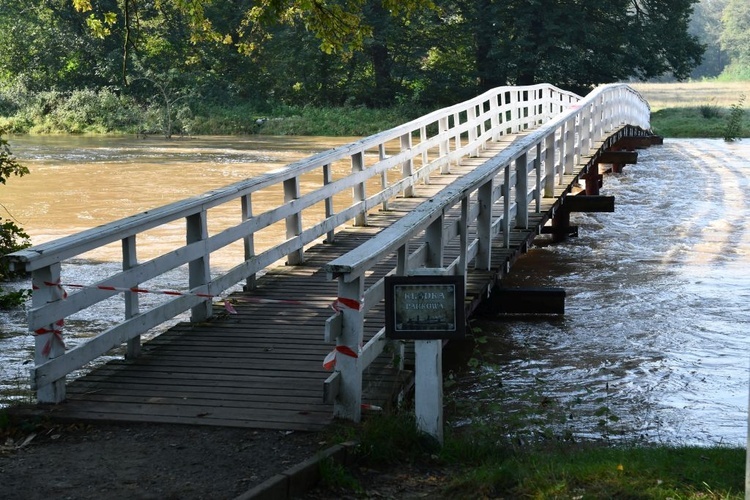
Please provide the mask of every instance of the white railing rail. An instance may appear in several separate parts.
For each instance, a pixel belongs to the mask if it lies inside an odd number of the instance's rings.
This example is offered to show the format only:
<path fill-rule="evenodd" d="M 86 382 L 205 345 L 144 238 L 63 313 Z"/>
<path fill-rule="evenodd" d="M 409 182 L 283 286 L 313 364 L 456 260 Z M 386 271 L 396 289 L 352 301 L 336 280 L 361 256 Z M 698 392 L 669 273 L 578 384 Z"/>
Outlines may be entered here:
<path fill-rule="evenodd" d="M 576 103 L 580 97 L 545 84 L 526 87 L 500 87 L 465 102 L 429 114 L 414 121 L 291 164 L 284 168 L 187 199 L 8 255 L 12 269 L 31 273 L 34 292 L 28 316 L 28 329 L 36 335 L 35 365 L 32 371 L 32 385 L 40 402 L 59 402 L 65 399 L 65 376 L 126 342 L 128 356 L 139 356 L 140 335 L 190 309 L 193 321 L 201 321 L 212 314 L 211 298 L 243 281 L 252 289 L 256 274 L 285 256 L 290 265 L 303 262 L 305 246 L 323 237 L 333 240 L 336 230 L 353 219 L 357 225 L 366 225 L 367 213 L 397 195 L 411 196 L 419 182 L 428 182 L 430 174 L 449 172 L 450 166 L 480 150 L 486 142 L 507 134 L 534 128 Z M 59 283 L 63 264 L 87 252 L 120 242 L 122 270 L 65 297 Z M 67 350 L 62 343 L 64 322 L 67 317 L 120 293 L 124 294 L 123 319 L 82 344 Z M 182 266 L 189 268 L 183 294 L 144 311 L 135 290 L 139 285 Z M 184 242 L 163 255 L 145 260 L 139 260 L 139 238 L 147 231 L 185 220 Z M 219 271 L 211 266 L 211 255 L 233 243 L 244 244 L 244 253 L 229 271 Z M 211 234 L 207 220 L 214 209 L 234 204 L 238 223 Z M 266 249 L 256 250 L 255 233 L 277 222 L 285 226 L 286 239 Z M 277 188 L 282 204 L 254 213 L 253 195 L 261 190 Z M 321 220 L 304 217 L 303 211 L 318 206 L 325 215 Z M 349 162 L 348 174 L 337 178 L 332 165 Z M 310 189 L 308 180 L 311 175 L 316 177 L 316 187 Z M 301 186 L 302 175 L 307 183 Z"/>
<path fill-rule="evenodd" d="M 358 356 L 337 356 L 335 370 L 327 382 L 328 399 L 334 401 L 335 416 L 358 421 L 360 417 L 362 380 L 362 372 L 383 350 L 387 342 L 383 328 L 363 346 L 364 316 L 384 299 L 384 279 L 366 281 L 372 267 L 395 255 L 395 265 L 389 274 L 401 276 L 429 271 L 451 275 L 466 275 L 467 267 L 472 261 L 475 269 L 492 270 L 491 241 L 499 235 L 507 248 L 512 228 L 527 228 L 529 212 L 539 212 L 541 197 L 554 197 L 554 186 L 562 183 L 564 174 L 572 174 L 582 155 L 587 154 L 597 141 L 603 141 L 626 124 L 649 131 L 650 110 L 647 102 L 627 85 L 609 85 L 598 88 L 570 109 L 526 135 L 470 173 L 456 180 L 435 196 L 357 248 L 327 264 L 326 269 L 330 277 L 338 279 L 338 296 L 343 304 L 358 304 L 358 307 L 344 307 L 327 321 L 325 339 L 352 349 Z M 448 262 L 445 257 L 448 244 L 458 248 L 457 256 Z"/>

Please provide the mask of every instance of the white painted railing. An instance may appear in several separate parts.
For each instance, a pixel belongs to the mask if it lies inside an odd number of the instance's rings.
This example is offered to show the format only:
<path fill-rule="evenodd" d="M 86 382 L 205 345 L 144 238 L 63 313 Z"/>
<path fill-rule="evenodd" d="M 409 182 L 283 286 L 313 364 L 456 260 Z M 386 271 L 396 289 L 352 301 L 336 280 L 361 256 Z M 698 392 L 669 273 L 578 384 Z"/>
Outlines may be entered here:
<path fill-rule="evenodd" d="M 578 102 L 580 97 L 545 84 L 527 87 L 501 87 L 463 103 L 446 108 L 400 126 L 296 162 L 278 170 L 190 198 L 6 256 L 13 269 L 32 273 L 33 297 L 28 316 L 28 329 L 36 335 L 35 365 L 32 371 L 32 383 L 40 402 L 59 402 L 65 399 L 65 376 L 126 342 L 128 357 L 139 356 L 140 335 L 189 309 L 193 320 L 200 321 L 212 314 L 211 298 L 244 280 L 252 289 L 255 275 L 284 256 L 291 265 L 304 260 L 304 246 L 323 237 L 333 240 L 336 230 L 353 219 L 357 225 L 366 225 L 367 213 L 398 194 L 411 196 L 416 186 L 435 172 L 446 172 L 463 157 L 475 154 L 485 143 L 502 135 L 534 128 Z M 64 297 L 60 284 L 61 270 L 66 262 L 91 251 L 117 242 L 121 243 L 121 271 Z M 64 320 L 70 316 L 119 293 L 124 294 L 123 321 L 68 351 L 62 343 Z M 188 266 L 188 277 L 182 288 L 184 293 L 145 311 L 139 303 L 137 291 L 127 291 L 181 266 Z M 139 261 L 139 236 L 150 230 L 185 220 L 184 243 L 159 257 Z M 210 262 L 214 253 L 236 242 L 244 244 L 244 258 L 227 272 L 217 275 Z M 256 253 L 255 233 L 277 222 L 286 226 L 286 240 Z M 234 204 L 238 223 L 211 234 L 208 221 L 212 210 Z M 276 187 L 283 202 L 257 213 L 253 212 L 253 194 Z M 343 161 L 351 164 L 350 174 L 336 179 L 332 166 Z M 325 217 L 315 220 L 302 216 L 310 207 L 321 207 Z M 309 188 L 309 175 L 317 176 L 317 186 Z"/>
<path fill-rule="evenodd" d="M 328 276 L 338 278 L 338 295 L 343 304 L 352 304 L 327 320 L 326 339 L 353 350 L 358 356 L 337 356 L 336 370 L 329 379 L 329 399 L 335 402 L 335 416 L 359 421 L 361 408 L 362 371 L 382 352 L 387 342 L 383 328 L 363 346 L 363 320 L 367 312 L 384 299 L 384 279 L 366 286 L 365 279 L 374 266 L 396 255 L 396 265 L 389 274 L 402 276 L 431 269 L 439 273 L 451 275 L 466 275 L 467 267 L 472 262 L 475 269 L 492 270 L 491 243 L 495 237 L 502 237 L 504 246 L 508 247 L 511 229 L 527 228 L 529 213 L 539 211 L 541 197 L 553 197 L 555 185 L 562 183 L 564 174 L 570 174 L 597 141 L 603 141 L 627 124 L 646 131 L 650 129 L 650 110 L 646 101 L 627 85 L 607 85 L 599 88 L 567 110 L 523 137 L 475 170 L 450 184 L 438 194 L 357 248 L 326 265 Z M 448 263 L 444 256 L 447 245 L 459 247 L 458 256 Z M 500 207 L 499 215 L 493 216 L 493 207 Z"/>

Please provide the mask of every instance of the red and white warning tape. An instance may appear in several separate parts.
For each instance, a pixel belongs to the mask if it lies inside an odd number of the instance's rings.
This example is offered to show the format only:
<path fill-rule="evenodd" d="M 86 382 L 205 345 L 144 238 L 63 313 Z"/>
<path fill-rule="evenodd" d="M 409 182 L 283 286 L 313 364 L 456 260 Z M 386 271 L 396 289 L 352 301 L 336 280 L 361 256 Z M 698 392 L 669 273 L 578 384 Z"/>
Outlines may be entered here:
<path fill-rule="evenodd" d="M 59 288 L 62 293 L 62 298 L 66 299 L 68 295 L 65 288 L 89 289 L 118 292 L 129 292 L 143 294 L 157 294 L 173 296 L 195 296 L 214 299 L 222 297 L 210 294 L 189 292 L 183 292 L 172 290 L 157 290 L 134 287 L 129 288 L 104 285 L 87 285 L 71 283 L 63 283 L 59 282 L 43 282 L 45 286 Z M 304 306 L 304 302 L 296 300 L 282 299 L 272 299 L 252 297 L 235 297 L 231 299 L 223 299 L 225 309 L 231 314 L 238 314 L 232 303 L 242 302 L 266 304 L 278 304 Z M 358 359 L 359 354 L 349 347 L 344 345 L 338 345 L 324 358 L 323 367 L 327 370 L 331 370 L 335 366 L 337 353 Z M 56 339 L 64 346 L 62 334 L 63 320 L 58 320 L 53 329 L 41 328 L 35 331 L 35 336 L 50 333 L 54 334 L 48 341 L 43 350 L 45 356 L 49 354 L 52 340 Z M 332 309 L 338 313 L 346 309 L 360 310 L 363 301 L 339 296 L 331 305 Z M 39 290 L 38 286 L 34 285 L 33 290 Z"/>

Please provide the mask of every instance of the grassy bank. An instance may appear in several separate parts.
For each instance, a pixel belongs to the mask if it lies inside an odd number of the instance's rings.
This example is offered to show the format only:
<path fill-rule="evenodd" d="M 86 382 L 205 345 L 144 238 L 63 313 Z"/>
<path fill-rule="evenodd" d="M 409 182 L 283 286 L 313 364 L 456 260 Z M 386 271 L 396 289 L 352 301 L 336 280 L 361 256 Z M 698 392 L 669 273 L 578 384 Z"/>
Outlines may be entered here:
<path fill-rule="evenodd" d="M 166 120 L 163 106 L 158 102 L 142 105 L 125 96 L 106 89 L 96 91 L 87 90 L 64 93 L 53 91 L 34 93 L 0 92 L 0 130 L 16 134 L 118 134 L 175 135 L 235 135 L 242 134 L 344 136 L 367 136 L 393 127 L 432 111 L 406 106 L 383 109 L 370 109 L 359 107 L 325 108 L 276 105 L 265 103 L 234 103 L 230 106 L 201 102 L 183 103 L 171 109 L 171 118 Z M 750 82 L 692 82 L 684 83 L 632 84 L 650 103 L 652 110 L 652 125 L 655 132 L 666 137 L 725 137 L 733 108 L 739 106 L 742 94 L 750 99 Z M 750 137 L 750 113 L 745 113 L 734 129 L 735 138 Z"/>
<path fill-rule="evenodd" d="M 663 83 L 640 83 L 631 85 L 647 99 L 652 109 L 652 128 L 658 135 L 675 138 L 723 138 L 736 139 L 750 137 L 750 113 L 744 112 L 738 121 L 733 116 L 733 109 L 746 109 L 750 98 L 750 82 L 713 82 Z"/>
<path fill-rule="evenodd" d="M 688 447 L 609 445 L 605 443 L 544 440 L 522 443 L 512 437 L 494 432 L 490 429 L 473 427 L 471 433 L 458 433 L 448 428 L 444 447 L 438 448 L 416 432 L 413 420 L 402 416 L 380 416 L 370 418 L 348 436 L 359 441 L 357 461 L 353 467 L 324 472 L 324 490 L 340 495 L 353 494 L 366 499 L 396 483 L 394 487 L 436 498 L 462 498 L 600 499 L 605 498 L 649 499 L 744 499 L 744 449 L 724 447 Z"/>

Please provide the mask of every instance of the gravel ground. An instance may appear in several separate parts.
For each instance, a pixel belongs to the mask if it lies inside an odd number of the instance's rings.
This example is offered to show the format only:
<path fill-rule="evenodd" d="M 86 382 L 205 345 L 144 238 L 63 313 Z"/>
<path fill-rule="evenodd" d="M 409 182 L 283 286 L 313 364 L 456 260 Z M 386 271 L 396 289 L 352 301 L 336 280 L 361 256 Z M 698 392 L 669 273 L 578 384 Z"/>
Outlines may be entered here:
<path fill-rule="evenodd" d="M 227 428 L 150 424 L 77 424 L 47 426 L 23 432 L 16 428 L 12 433 L 0 434 L 0 498 L 17 500 L 50 499 L 186 499 L 227 499 L 236 497 L 256 485 L 296 464 L 315 456 L 317 452 L 333 444 L 322 441 L 320 434 Z"/>

